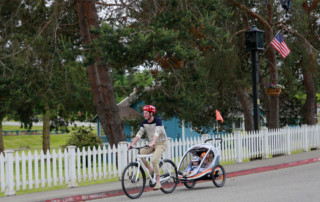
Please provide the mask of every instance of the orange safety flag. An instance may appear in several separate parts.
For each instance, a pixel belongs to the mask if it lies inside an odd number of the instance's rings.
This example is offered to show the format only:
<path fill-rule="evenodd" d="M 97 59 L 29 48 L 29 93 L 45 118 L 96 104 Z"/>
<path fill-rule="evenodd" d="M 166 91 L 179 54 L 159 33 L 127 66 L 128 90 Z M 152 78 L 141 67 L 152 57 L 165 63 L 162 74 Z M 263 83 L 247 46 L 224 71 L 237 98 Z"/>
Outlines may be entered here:
<path fill-rule="evenodd" d="M 217 109 L 216 112 L 216 120 L 221 120 L 222 124 L 224 120 L 223 119 L 219 111 Z"/>

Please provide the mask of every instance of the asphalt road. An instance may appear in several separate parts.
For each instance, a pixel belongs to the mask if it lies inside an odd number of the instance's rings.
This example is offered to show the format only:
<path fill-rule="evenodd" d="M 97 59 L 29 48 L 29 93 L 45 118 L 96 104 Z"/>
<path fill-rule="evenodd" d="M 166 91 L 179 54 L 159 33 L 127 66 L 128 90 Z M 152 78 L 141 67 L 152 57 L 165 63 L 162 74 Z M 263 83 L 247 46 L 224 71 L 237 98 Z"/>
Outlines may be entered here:
<path fill-rule="evenodd" d="M 146 192 L 137 200 L 140 202 L 155 202 L 159 201 L 164 202 L 174 201 L 177 202 L 181 201 L 185 202 L 189 201 L 196 202 L 220 201 L 227 202 L 231 201 L 244 202 L 265 202 L 276 202 L 288 202 L 299 202 L 303 201 L 308 202 L 320 202 L 320 163 L 313 163 L 310 164 L 282 169 L 243 176 L 227 179 L 225 186 L 221 188 L 216 188 L 211 181 L 196 184 L 195 188 L 189 190 L 183 186 L 179 187 L 171 194 L 164 194 L 160 191 Z M 92 201 L 98 202 L 117 201 L 133 201 L 123 194 L 122 196 L 106 198 Z"/>

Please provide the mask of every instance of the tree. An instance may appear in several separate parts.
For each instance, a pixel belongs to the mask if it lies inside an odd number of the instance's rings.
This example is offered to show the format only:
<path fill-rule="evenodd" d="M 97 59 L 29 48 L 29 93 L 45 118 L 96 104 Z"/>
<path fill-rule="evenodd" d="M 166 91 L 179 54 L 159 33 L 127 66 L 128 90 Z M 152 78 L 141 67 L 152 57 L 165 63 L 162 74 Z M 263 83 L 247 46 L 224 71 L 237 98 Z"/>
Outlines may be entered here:
<path fill-rule="evenodd" d="M 90 111 L 90 107 L 84 103 L 90 103 L 91 97 L 87 88 L 82 87 L 88 85 L 83 78 L 86 74 L 81 63 L 74 62 L 74 64 L 67 63 L 66 58 L 70 57 L 64 47 L 65 41 L 72 41 L 73 47 L 77 45 L 74 41 L 78 41 L 74 31 L 66 29 L 65 26 L 72 17 L 72 12 L 64 13 L 64 9 L 70 6 L 68 2 L 56 1 L 47 8 L 45 1 L 38 2 L 26 2 L 10 5 L 11 11 L 10 15 L 13 22 L 9 23 L 10 27 L 10 35 L 6 35 L 6 46 L 4 50 L 7 51 L 6 55 L 0 59 L 5 62 L 3 66 L 3 75 L 8 68 L 10 74 L 6 73 L 6 78 L 14 80 L 5 87 L 12 90 L 12 94 L 16 98 L 10 100 L 10 106 L 15 112 L 14 116 L 19 120 L 27 124 L 32 124 L 31 118 L 35 113 L 39 113 L 43 114 L 43 149 L 45 153 L 50 147 L 50 130 L 49 125 L 50 121 L 61 114 L 67 119 L 69 113 L 71 114 L 79 111 L 79 107 L 83 106 L 82 111 Z M 87 95 L 85 98 L 78 95 Z"/>
<path fill-rule="evenodd" d="M 92 63 L 87 66 L 88 73 L 94 102 L 102 127 L 106 135 L 108 140 L 111 145 L 116 144 L 121 141 L 125 141 L 125 137 L 124 133 L 123 124 L 120 119 L 119 110 L 116 104 L 116 102 L 112 82 L 110 75 L 110 66 L 101 59 L 101 57 L 97 56 Z M 81 37 L 84 46 L 88 45 L 99 36 L 89 31 L 91 27 L 99 28 L 97 12 L 95 5 L 95 1 L 91 0 L 78 0 L 77 3 L 79 24 Z"/>
<path fill-rule="evenodd" d="M 262 24 L 266 30 L 266 44 L 269 44 L 272 37 L 272 29 L 282 29 L 282 34 L 290 39 L 287 43 L 293 50 L 288 58 L 283 62 L 279 63 L 283 68 L 290 63 L 294 67 L 292 71 L 293 73 L 298 75 L 296 79 L 300 80 L 302 74 L 307 97 L 304 107 L 304 115 L 305 119 L 308 124 L 316 124 L 315 114 L 316 116 L 316 89 L 314 79 L 316 76 L 316 67 L 317 69 L 316 55 L 320 52 L 316 49 L 319 43 L 319 30 L 315 22 L 319 19 L 317 15 L 319 0 L 295 2 L 290 10 L 291 16 L 290 18 L 284 18 L 283 13 L 278 13 L 277 7 L 278 2 L 257 3 L 253 5 L 250 5 L 250 7 L 254 6 L 257 8 L 256 12 L 249 11 L 249 6 L 235 1 L 229 0 L 232 4 L 246 12 Z M 272 48 L 268 47 L 267 53 L 270 71 L 271 84 L 276 80 L 274 79 L 285 81 L 287 78 L 282 78 L 275 74 L 278 74 L 274 68 L 276 67 L 273 52 L 271 52 Z M 269 102 L 270 113 L 267 113 L 268 122 L 273 120 L 278 117 L 272 109 L 278 109 L 277 101 L 274 99 L 275 95 L 271 100 L 265 99 L 263 100 Z M 293 93 L 295 92 L 285 90 L 285 93 Z M 293 96 L 285 95 L 285 97 L 289 98 Z M 261 12 L 265 9 L 266 7 L 266 12 Z M 297 71 L 300 67 L 302 71 Z M 263 19 L 264 14 L 267 18 Z M 260 83 L 263 85 L 265 81 Z M 293 97 L 291 101 L 295 100 Z M 289 89 L 293 89 L 291 86 Z M 266 23 L 267 21 L 270 26 Z"/>
<path fill-rule="evenodd" d="M 317 25 L 317 21 L 319 18 L 318 14 L 320 10 L 318 5 L 320 4 L 320 0 L 316 0 L 309 4 L 308 5 L 308 1 L 304 1 L 302 5 L 303 8 L 307 17 L 305 22 L 308 26 L 308 30 L 307 37 L 308 42 L 306 45 L 308 52 L 309 57 L 306 58 L 310 60 L 309 61 L 308 67 L 304 68 L 303 69 L 304 86 L 307 93 L 306 101 L 304 105 L 305 118 L 308 125 L 315 125 L 317 122 L 317 106 L 316 89 L 315 78 L 320 76 L 316 73 L 319 66 L 315 55 L 319 54 L 319 51 L 315 52 L 311 47 L 314 43 L 314 45 L 319 48 L 320 40 L 319 26 Z M 305 30 L 300 30 L 303 31 Z"/>
<path fill-rule="evenodd" d="M 265 13 L 260 14 L 259 11 L 255 12 L 250 9 L 244 4 L 238 1 L 230 0 L 229 1 L 231 4 L 247 13 L 250 16 L 260 23 L 264 27 L 265 31 L 265 44 L 270 44 L 274 36 L 273 26 L 274 22 L 273 15 L 273 1 L 267 1 L 265 5 L 259 5 L 259 3 L 251 5 L 249 6 L 262 7 L 266 9 Z M 263 97 L 268 98 L 268 102 L 267 99 L 264 106 L 266 112 L 268 127 L 271 128 L 279 128 L 279 96 L 265 96 Z M 278 83 L 278 71 L 277 67 L 275 50 L 272 48 L 267 48 L 266 53 L 268 58 L 270 77 L 270 81 L 273 85 Z M 261 84 L 264 90 L 263 81 L 259 84 Z M 264 18 L 262 14 L 267 15 Z M 263 90 L 262 93 L 266 93 Z M 265 104 L 269 103 L 269 106 Z"/>
<path fill-rule="evenodd" d="M 126 75 L 121 71 L 117 71 L 117 69 L 113 69 L 112 73 L 111 71 L 111 76 L 113 81 L 115 93 L 116 98 L 118 103 L 128 96 L 130 94 L 131 94 L 134 89 L 140 90 L 142 92 L 144 91 L 145 87 L 152 86 L 152 83 L 154 80 L 151 74 L 148 70 L 144 70 L 141 72 L 137 72 L 130 74 Z"/>
<path fill-rule="evenodd" d="M 228 34 L 215 24 L 215 18 L 218 10 L 222 13 L 220 17 L 229 15 L 226 10 L 219 10 L 221 7 L 221 1 L 206 2 L 202 1 L 189 2 L 177 1 L 159 1 L 155 2 L 147 1 L 141 1 L 133 9 L 128 11 L 130 15 L 125 17 L 132 19 L 131 23 L 120 22 L 116 23 L 109 22 L 101 27 L 100 38 L 94 46 L 100 47 L 95 51 L 101 53 L 103 60 L 107 61 L 113 67 L 124 67 L 131 69 L 140 64 L 145 65 L 153 73 L 156 83 L 153 92 L 149 92 L 151 99 L 147 101 L 156 105 L 160 111 L 164 112 L 164 116 L 173 114 L 185 120 L 192 120 L 193 124 L 200 123 L 195 119 L 207 115 L 213 117 L 214 107 L 225 105 L 224 100 L 225 97 L 235 97 L 227 93 L 228 86 L 223 84 L 222 79 L 218 76 L 210 78 L 210 76 L 216 75 L 215 72 L 222 72 L 218 75 L 222 76 L 223 67 L 229 67 L 226 65 L 219 69 L 209 57 L 214 56 L 217 60 L 223 53 L 227 54 L 221 42 L 227 39 Z M 195 115 L 196 110 L 199 109 L 199 114 Z M 210 122 L 202 124 L 209 126 Z M 215 87 L 221 85 L 220 89 Z M 223 79 L 228 79 L 225 75 Z M 228 99 L 228 103 L 233 101 Z M 210 82 L 204 83 L 209 80 Z"/>
<path fill-rule="evenodd" d="M 0 78 L 0 115 L 0 152 L 1 154 L 4 150 L 3 134 L 2 127 L 2 122 L 6 116 L 10 113 L 10 109 L 9 104 L 8 102 L 10 98 L 9 93 L 10 92 L 6 89 L 6 85 L 8 81 L 4 78 Z"/>

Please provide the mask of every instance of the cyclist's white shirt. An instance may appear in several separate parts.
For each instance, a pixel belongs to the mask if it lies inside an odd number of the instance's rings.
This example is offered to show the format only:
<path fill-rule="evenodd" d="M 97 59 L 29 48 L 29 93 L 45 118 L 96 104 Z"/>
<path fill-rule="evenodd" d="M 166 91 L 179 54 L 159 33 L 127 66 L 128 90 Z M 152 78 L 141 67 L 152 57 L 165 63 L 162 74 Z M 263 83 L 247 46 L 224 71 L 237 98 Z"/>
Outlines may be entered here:
<path fill-rule="evenodd" d="M 156 117 L 154 117 L 154 119 L 150 124 L 147 120 L 143 120 L 141 124 L 140 129 L 137 134 L 137 137 L 141 138 L 141 137 L 145 132 L 150 142 L 153 140 L 154 136 L 158 136 L 158 138 L 157 142 L 161 142 L 166 141 L 167 137 L 164 127 L 160 118 Z"/>

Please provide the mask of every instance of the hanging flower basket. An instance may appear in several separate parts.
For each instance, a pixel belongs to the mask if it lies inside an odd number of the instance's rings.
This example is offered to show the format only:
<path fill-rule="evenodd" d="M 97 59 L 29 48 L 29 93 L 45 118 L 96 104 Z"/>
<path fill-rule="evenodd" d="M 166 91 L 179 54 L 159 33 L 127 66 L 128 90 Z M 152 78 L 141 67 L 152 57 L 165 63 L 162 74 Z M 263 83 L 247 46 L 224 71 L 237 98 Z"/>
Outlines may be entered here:
<path fill-rule="evenodd" d="M 281 88 L 267 88 L 266 91 L 269 96 L 276 96 L 281 94 Z"/>

